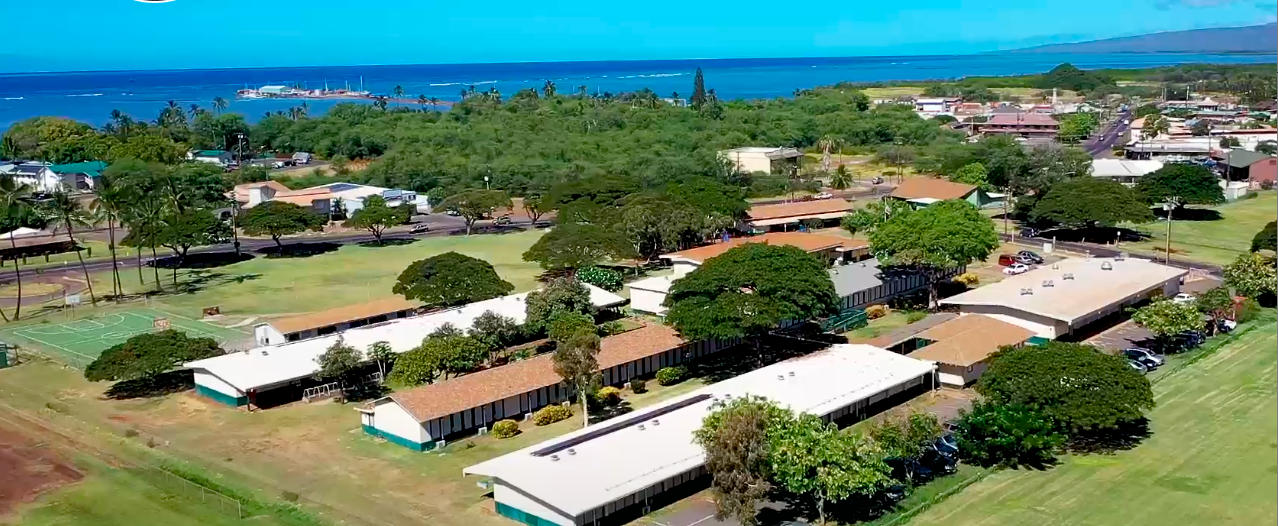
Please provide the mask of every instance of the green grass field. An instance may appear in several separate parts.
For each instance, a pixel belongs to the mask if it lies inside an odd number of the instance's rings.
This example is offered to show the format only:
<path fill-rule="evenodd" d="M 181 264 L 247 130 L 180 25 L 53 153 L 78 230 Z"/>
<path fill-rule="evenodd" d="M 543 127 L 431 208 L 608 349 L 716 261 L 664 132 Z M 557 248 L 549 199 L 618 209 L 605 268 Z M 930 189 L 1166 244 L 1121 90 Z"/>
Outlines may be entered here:
<path fill-rule="evenodd" d="M 1201 359 L 1161 379 L 1154 387 L 1157 407 L 1149 413 L 1153 435 L 1135 449 L 1110 455 L 1069 456 L 1049 471 L 1011 470 L 993 474 L 916 517 L 910 525 L 975 525 L 990 526 L 1039 524 L 1064 525 L 1247 525 L 1274 524 L 1278 517 L 1274 497 L 1278 492 L 1278 404 L 1273 387 L 1278 378 L 1274 355 L 1278 340 L 1272 315 L 1267 315 L 1252 330 Z"/>
<path fill-rule="evenodd" d="M 1174 257 L 1220 265 L 1231 263 L 1239 254 L 1249 250 L 1252 237 L 1267 223 L 1278 218 L 1278 193 L 1271 191 L 1261 191 L 1256 198 L 1240 200 L 1213 208 L 1221 214 L 1222 219 L 1214 221 L 1177 221 L 1173 215 L 1171 248 Z M 1125 243 L 1121 246 L 1129 251 L 1164 256 L 1166 239 L 1166 223 L 1160 222 L 1135 227 L 1150 236 L 1148 240 L 1136 243 Z"/>
<path fill-rule="evenodd" d="M 66 358 L 74 364 L 83 367 L 80 362 L 92 361 L 106 349 L 123 342 L 133 336 L 158 330 L 154 321 L 161 318 L 169 320 L 170 327 L 184 332 L 193 337 L 209 337 L 224 343 L 246 338 L 247 333 L 152 309 L 143 308 L 114 311 L 61 323 L 40 323 L 0 329 L 0 341 L 26 346 L 33 346 L 40 350 L 57 354 L 59 358 Z"/>

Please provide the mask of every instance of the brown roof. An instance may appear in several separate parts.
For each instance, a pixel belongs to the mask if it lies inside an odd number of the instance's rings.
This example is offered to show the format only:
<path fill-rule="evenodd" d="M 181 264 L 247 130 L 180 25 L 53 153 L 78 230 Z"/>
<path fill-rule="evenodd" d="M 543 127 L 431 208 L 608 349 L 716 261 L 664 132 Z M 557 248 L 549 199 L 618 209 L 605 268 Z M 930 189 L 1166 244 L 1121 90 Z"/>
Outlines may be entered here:
<path fill-rule="evenodd" d="M 764 220 L 807 216 L 850 211 L 853 207 L 852 203 L 840 198 L 832 198 L 830 199 L 806 201 L 758 206 L 751 207 L 746 213 L 750 220 Z"/>
<path fill-rule="evenodd" d="M 515 396 L 541 388 L 558 384 L 563 381 L 554 370 L 553 355 L 546 354 L 536 357 L 392 394 L 390 398 L 402 406 L 419 421 L 423 422 Z M 658 354 L 685 344 L 674 330 L 664 325 L 650 324 L 638 329 L 603 338 L 597 359 L 601 369 L 623 364 Z"/>
<path fill-rule="evenodd" d="M 282 334 L 288 334 L 344 323 L 421 307 L 421 302 L 407 300 L 397 296 L 388 298 L 365 303 L 349 305 L 328 310 L 280 319 L 268 323 Z"/>
<path fill-rule="evenodd" d="M 1005 126 L 1017 126 L 1021 125 L 1044 126 L 1054 126 L 1059 124 L 1055 119 L 1048 115 L 1033 113 L 1001 113 L 993 115 L 987 122 L 986 125 Z"/>
<path fill-rule="evenodd" d="M 265 187 L 270 188 L 277 193 L 286 193 L 290 191 L 289 188 L 276 181 L 266 181 L 262 182 L 246 183 L 234 186 L 233 190 L 236 200 L 247 203 L 248 199 L 249 190 L 260 187 Z"/>
<path fill-rule="evenodd" d="M 868 243 L 862 240 L 830 235 L 801 232 L 774 232 L 756 236 L 735 238 L 728 241 L 662 255 L 664 258 L 677 257 L 702 262 L 722 254 L 731 249 L 747 243 L 762 243 L 766 244 L 795 246 L 809 253 L 840 246 L 849 249 L 868 247 Z"/>
<path fill-rule="evenodd" d="M 941 200 L 962 199 L 978 188 L 973 185 L 958 183 L 931 177 L 913 177 L 907 179 L 892 192 L 891 197 L 902 199 L 912 199 L 929 198 Z"/>
<path fill-rule="evenodd" d="M 1021 344 L 1036 334 L 1031 330 L 984 315 L 968 314 L 921 332 L 916 337 L 936 342 L 908 354 L 913 358 L 934 361 L 957 366 L 969 366 L 983 361 L 1002 346 Z"/>

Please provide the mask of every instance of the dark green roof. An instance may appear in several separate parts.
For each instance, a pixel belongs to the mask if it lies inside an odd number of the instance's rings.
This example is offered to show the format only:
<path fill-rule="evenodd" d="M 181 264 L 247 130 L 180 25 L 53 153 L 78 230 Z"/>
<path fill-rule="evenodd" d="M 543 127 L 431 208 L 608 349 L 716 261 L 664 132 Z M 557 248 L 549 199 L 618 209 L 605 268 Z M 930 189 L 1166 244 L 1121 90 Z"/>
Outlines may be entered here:
<path fill-rule="evenodd" d="M 1243 168 L 1248 167 L 1259 161 L 1269 158 L 1270 156 L 1265 154 L 1239 148 L 1233 148 L 1226 154 L 1226 158 L 1230 166 L 1234 168 Z"/>
<path fill-rule="evenodd" d="M 223 150 L 201 150 L 196 152 L 196 156 L 209 157 L 214 157 L 221 156 L 227 152 Z"/>

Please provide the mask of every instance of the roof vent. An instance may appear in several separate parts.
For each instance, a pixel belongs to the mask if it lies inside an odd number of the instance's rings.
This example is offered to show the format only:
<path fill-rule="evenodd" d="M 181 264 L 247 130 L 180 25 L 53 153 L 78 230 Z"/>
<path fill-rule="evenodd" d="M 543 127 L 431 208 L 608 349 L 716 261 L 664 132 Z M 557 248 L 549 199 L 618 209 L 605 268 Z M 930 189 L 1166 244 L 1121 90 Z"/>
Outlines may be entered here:
<path fill-rule="evenodd" d="M 1042 283 L 1042 287 L 1046 288 L 1050 288 L 1055 286 L 1053 280 L 1044 280 Z"/>
<path fill-rule="evenodd" d="M 559 455 L 555 454 L 553 455 L 551 455 L 550 458 L 552 462 L 557 461 L 561 460 L 560 459 Z"/>
<path fill-rule="evenodd" d="M 1062 277 L 1063 280 L 1074 280 L 1075 278 L 1074 274 L 1072 273 L 1064 273 Z"/>
<path fill-rule="evenodd" d="M 1053 263 L 1051 268 L 1054 270 L 1058 270 L 1059 268 L 1059 264 L 1057 263 Z"/>
<path fill-rule="evenodd" d="M 785 376 L 783 375 L 777 375 L 777 379 L 780 380 L 784 380 L 785 378 Z"/>
<path fill-rule="evenodd" d="M 576 452 L 574 448 L 568 448 L 566 451 L 567 454 L 571 456 L 576 454 Z"/>
<path fill-rule="evenodd" d="M 1020 295 L 1033 295 L 1033 289 L 1031 288 L 1021 288 L 1020 291 Z"/>
<path fill-rule="evenodd" d="M 645 430 L 645 426 L 642 424 L 638 424 L 637 427 L 638 430 L 641 431 Z"/>
<path fill-rule="evenodd" d="M 1110 262 L 1106 261 L 1101 263 L 1101 268 L 1103 270 L 1112 270 L 1113 266 Z"/>
<path fill-rule="evenodd" d="M 794 371 L 789 371 L 787 376 L 794 377 L 795 375 Z"/>
<path fill-rule="evenodd" d="M 261 355 L 264 356 L 268 356 L 268 352 L 267 349 L 263 348 L 261 352 Z"/>
<path fill-rule="evenodd" d="M 654 427 L 660 425 L 660 423 L 658 419 L 653 419 L 651 422 L 651 423 Z"/>

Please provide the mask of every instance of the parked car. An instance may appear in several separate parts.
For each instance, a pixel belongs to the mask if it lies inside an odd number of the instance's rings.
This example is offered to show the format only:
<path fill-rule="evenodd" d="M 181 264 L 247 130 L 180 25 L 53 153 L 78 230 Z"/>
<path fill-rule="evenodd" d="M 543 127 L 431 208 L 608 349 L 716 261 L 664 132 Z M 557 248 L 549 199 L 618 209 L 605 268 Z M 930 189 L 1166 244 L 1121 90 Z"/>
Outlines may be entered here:
<path fill-rule="evenodd" d="M 957 441 L 952 434 L 946 434 L 936 440 L 933 445 L 935 449 L 943 454 L 951 456 L 956 455 L 958 451 Z"/>
<path fill-rule="evenodd" d="M 1154 369 L 1164 364 L 1164 358 L 1160 356 L 1148 349 L 1137 347 L 1124 349 L 1123 353 L 1126 358 L 1140 363 L 1150 370 Z"/>
<path fill-rule="evenodd" d="M 446 213 L 447 215 L 457 217 L 455 216 L 460 216 L 460 212 L 454 209 L 448 209 Z"/>
<path fill-rule="evenodd" d="M 1004 268 L 1003 273 L 1007 275 L 1017 275 L 1022 274 L 1031 270 L 1030 266 L 1022 263 L 1015 263 L 1011 265 Z"/>
<path fill-rule="evenodd" d="M 1027 265 L 1035 265 L 1040 263 L 1031 258 L 1018 254 L 1012 257 L 1016 262 Z"/>
<path fill-rule="evenodd" d="M 826 192 L 822 192 L 815 195 L 814 198 L 818 200 L 824 200 L 834 198 L 833 194 Z"/>
<path fill-rule="evenodd" d="M 1010 266 L 1017 263 L 1015 256 L 1008 254 L 1000 254 L 998 258 L 998 265 L 1003 266 Z"/>
<path fill-rule="evenodd" d="M 1046 261 L 1040 255 L 1032 251 L 1028 250 L 1023 250 L 1015 254 L 1019 257 L 1027 259 L 1033 264 L 1042 264 Z"/>
<path fill-rule="evenodd" d="M 508 216 L 501 216 L 493 220 L 493 225 L 509 225 L 511 222 L 511 218 Z"/>
<path fill-rule="evenodd" d="M 871 183 L 876 185 L 879 184 L 883 184 L 885 180 L 884 179 L 884 178 L 880 176 L 877 176 L 871 179 Z"/>
<path fill-rule="evenodd" d="M 1128 362 L 1130 367 L 1142 374 L 1148 373 L 1148 368 L 1144 365 L 1136 361 L 1129 360 Z"/>
<path fill-rule="evenodd" d="M 1196 297 L 1194 295 L 1187 293 L 1180 293 L 1175 296 L 1172 299 L 1173 302 L 1180 304 L 1192 303 L 1192 302 L 1196 301 Z"/>
<path fill-rule="evenodd" d="M 410 234 L 419 234 L 429 232 L 429 225 L 425 223 L 420 223 L 413 226 L 410 230 Z"/>
<path fill-rule="evenodd" d="M 1034 238 L 1038 237 L 1041 233 L 1038 229 L 1034 228 L 1027 227 L 1020 230 L 1020 237 L 1027 238 Z"/>

